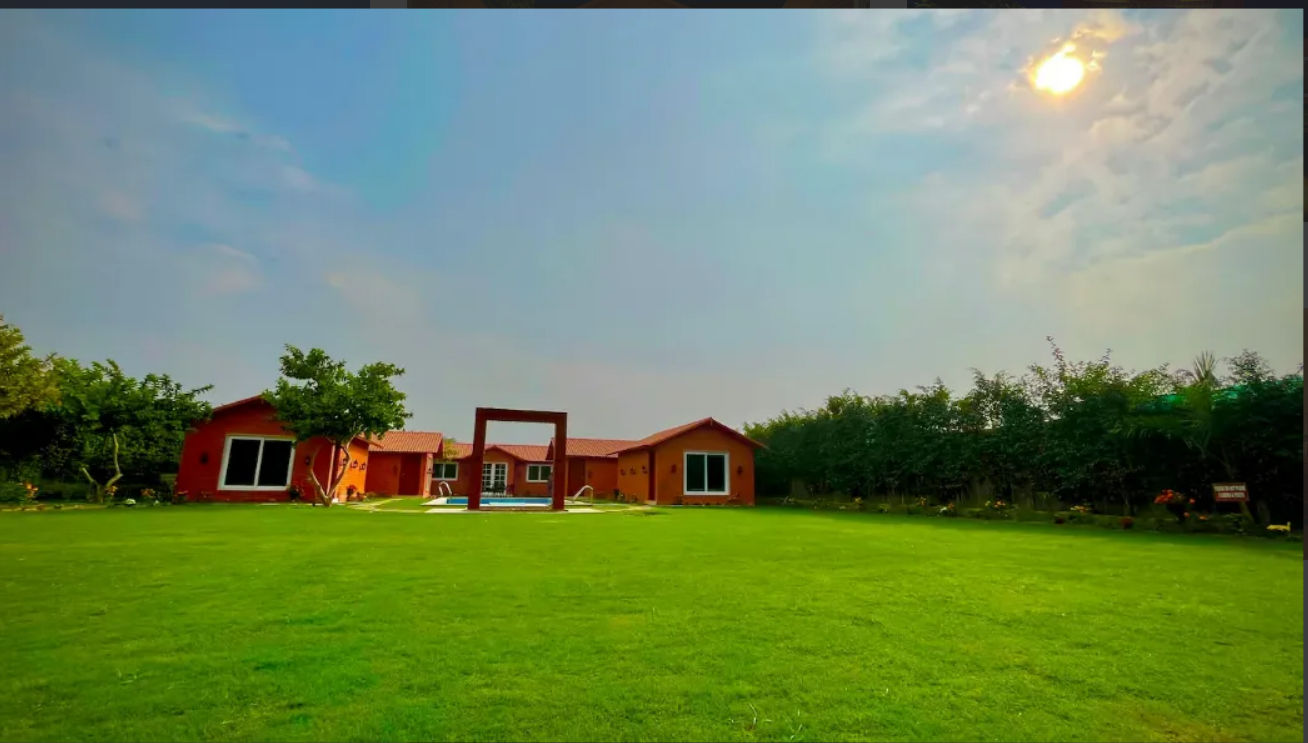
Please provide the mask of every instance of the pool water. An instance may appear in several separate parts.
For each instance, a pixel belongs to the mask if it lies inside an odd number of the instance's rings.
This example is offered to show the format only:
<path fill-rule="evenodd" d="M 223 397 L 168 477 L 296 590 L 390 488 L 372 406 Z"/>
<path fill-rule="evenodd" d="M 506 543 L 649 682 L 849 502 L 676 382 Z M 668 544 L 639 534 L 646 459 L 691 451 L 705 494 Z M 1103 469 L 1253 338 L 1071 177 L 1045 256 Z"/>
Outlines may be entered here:
<path fill-rule="evenodd" d="M 551 506 L 551 499 L 547 497 L 482 497 L 480 503 L 484 507 L 511 506 Z M 458 496 L 445 498 L 445 505 L 467 505 L 467 498 Z"/>

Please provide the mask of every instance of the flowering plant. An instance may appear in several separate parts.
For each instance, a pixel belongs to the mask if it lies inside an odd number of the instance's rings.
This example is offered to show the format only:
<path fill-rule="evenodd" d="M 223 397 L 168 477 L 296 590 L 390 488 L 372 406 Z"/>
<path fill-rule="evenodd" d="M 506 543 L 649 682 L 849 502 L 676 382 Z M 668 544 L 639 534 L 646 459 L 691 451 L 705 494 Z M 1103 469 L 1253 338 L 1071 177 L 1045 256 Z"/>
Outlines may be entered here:
<path fill-rule="evenodd" d="M 1093 510 L 1092 506 L 1086 505 L 1076 505 L 1072 506 L 1070 510 L 1082 514 L 1090 514 Z"/>
<path fill-rule="evenodd" d="M 1154 500 L 1155 504 L 1163 505 L 1178 518 L 1178 521 L 1184 522 L 1190 515 L 1187 507 L 1195 503 L 1193 498 L 1185 498 L 1181 493 L 1168 489 L 1164 489 Z"/>
<path fill-rule="evenodd" d="M 926 507 L 928 504 L 928 499 L 925 497 L 918 497 L 916 500 L 918 507 Z"/>
<path fill-rule="evenodd" d="M 24 502 L 29 503 L 35 502 L 36 498 L 36 494 L 39 490 L 39 488 L 30 482 L 24 482 Z"/>
<path fill-rule="evenodd" d="M 956 509 L 954 502 L 950 502 L 939 508 L 938 513 L 939 516 L 957 516 Z"/>
<path fill-rule="evenodd" d="M 1010 508 L 1010 504 L 1002 500 L 995 500 L 991 501 L 986 501 L 985 507 L 997 511 L 1005 511 Z"/>

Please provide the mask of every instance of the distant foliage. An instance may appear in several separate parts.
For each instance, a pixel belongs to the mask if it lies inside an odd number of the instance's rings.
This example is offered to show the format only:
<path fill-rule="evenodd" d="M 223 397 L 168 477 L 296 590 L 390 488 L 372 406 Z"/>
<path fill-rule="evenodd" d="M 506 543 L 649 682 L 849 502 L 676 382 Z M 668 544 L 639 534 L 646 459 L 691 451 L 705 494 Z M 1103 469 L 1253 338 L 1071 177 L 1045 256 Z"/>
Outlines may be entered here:
<path fill-rule="evenodd" d="M 1166 488 L 1196 499 L 1196 512 L 1213 512 L 1211 482 L 1248 482 L 1251 502 L 1262 521 L 1300 521 L 1302 510 L 1302 369 L 1278 377 L 1257 353 L 1246 351 L 1226 361 L 1227 376 L 1219 376 L 1216 358 L 1202 353 L 1191 370 L 1173 371 L 1164 366 L 1131 373 L 1112 363 L 1108 355 L 1090 362 L 1070 362 L 1050 338 L 1053 359 L 1050 365 L 1033 365 L 1020 377 L 974 371 L 972 390 L 957 398 L 941 383 L 873 398 L 845 390 L 817 410 L 785 411 L 766 422 L 747 424 L 744 432 L 768 446 L 756 455 L 759 494 L 785 496 L 799 492 L 840 493 L 857 498 L 882 497 L 904 505 L 916 504 L 919 496 L 982 507 L 986 501 L 1056 510 L 1060 505 L 1093 503 L 1116 518 L 1134 515 Z"/>

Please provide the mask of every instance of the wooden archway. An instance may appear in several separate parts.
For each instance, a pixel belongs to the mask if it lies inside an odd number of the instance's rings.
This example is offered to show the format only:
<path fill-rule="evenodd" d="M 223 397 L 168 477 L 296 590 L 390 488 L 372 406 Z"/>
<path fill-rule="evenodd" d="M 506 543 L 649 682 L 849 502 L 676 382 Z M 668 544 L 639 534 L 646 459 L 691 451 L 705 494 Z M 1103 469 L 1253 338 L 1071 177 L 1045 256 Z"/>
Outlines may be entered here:
<path fill-rule="evenodd" d="M 490 421 L 553 423 L 555 447 L 550 481 L 551 510 L 563 511 L 567 479 L 567 462 L 566 458 L 567 440 L 567 413 L 559 412 L 478 407 L 475 411 L 475 428 L 472 450 L 466 461 L 474 488 L 470 488 L 467 503 L 468 510 L 480 510 L 481 490 L 486 424 Z"/>

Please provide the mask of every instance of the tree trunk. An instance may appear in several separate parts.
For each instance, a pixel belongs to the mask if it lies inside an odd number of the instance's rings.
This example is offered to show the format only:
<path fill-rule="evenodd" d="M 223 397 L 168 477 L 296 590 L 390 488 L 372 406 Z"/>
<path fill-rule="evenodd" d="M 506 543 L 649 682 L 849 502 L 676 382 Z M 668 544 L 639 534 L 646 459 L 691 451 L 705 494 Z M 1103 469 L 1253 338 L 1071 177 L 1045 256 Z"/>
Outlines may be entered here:
<path fill-rule="evenodd" d="M 102 486 L 93 478 L 85 465 L 80 470 L 92 485 L 94 489 L 95 503 L 103 503 L 105 494 L 117 481 L 123 477 L 119 464 L 119 445 L 116 433 L 111 435 L 111 439 L 113 443 L 113 459 L 115 475 L 111 478 Z"/>

